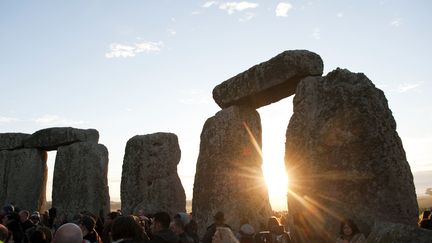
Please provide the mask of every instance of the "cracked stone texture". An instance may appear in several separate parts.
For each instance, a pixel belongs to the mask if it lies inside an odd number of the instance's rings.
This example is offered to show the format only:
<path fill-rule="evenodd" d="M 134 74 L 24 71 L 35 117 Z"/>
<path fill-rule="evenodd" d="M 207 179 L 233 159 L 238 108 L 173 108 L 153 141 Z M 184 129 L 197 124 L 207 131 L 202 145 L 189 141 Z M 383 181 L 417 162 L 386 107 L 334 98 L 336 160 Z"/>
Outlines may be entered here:
<path fill-rule="evenodd" d="M 69 127 L 54 127 L 40 130 L 32 134 L 29 138 L 24 141 L 24 146 L 27 148 L 37 148 L 48 151 L 55 150 L 59 147 L 69 145 L 78 142 L 87 142 L 98 143 L 99 137 L 99 132 L 95 129 L 80 129 Z"/>
<path fill-rule="evenodd" d="M 283 52 L 267 61 L 254 66 L 247 70 L 231 78 L 216 86 L 213 90 L 213 97 L 216 103 L 222 108 L 226 108 L 232 105 L 241 105 L 248 106 L 252 108 L 258 108 L 272 103 L 294 94 L 298 83 L 303 78 L 309 76 L 321 76 L 323 72 L 323 62 L 320 56 L 312 52 L 305 50 L 290 50 Z"/>
<path fill-rule="evenodd" d="M 405 243 L 413 243 L 411 242 L 420 243 L 428 243 L 432 242 L 432 231 L 430 230 L 419 228 L 418 226 L 399 224 L 384 222 L 377 222 L 374 226 L 371 233 L 368 237 L 365 243 L 392 243 L 396 242 Z"/>
<path fill-rule="evenodd" d="M 292 232 L 295 242 L 334 242 L 339 228 L 339 220 L 343 217 L 353 218 L 362 232 L 368 234 L 375 220 L 380 220 L 411 225 L 416 225 L 418 218 L 418 208 L 412 174 L 399 136 L 396 131 L 396 123 L 388 106 L 384 93 L 380 90 L 362 73 L 353 73 L 345 69 L 336 69 L 324 77 L 306 78 L 299 83 L 294 100 L 294 113 L 289 123 L 286 135 L 286 148 L 285 161 L 290 181 L 289 187 L 293 193 L 288 193 L 288 205 L 291 222 L 294 226 Z M 305 228 L 313 229 L 307 238 Z"/>
<path fill-rule="evenodd" d="M 24 147 L 24 140 L 26 140 L 29 136 L 30 138 L 30 134 L 18 133 L 0 133 L 0 150 L 10 150 Z"/>
<path fill-rule="evenodd" d="M 122 173 L 121 190 L 122 212 L 126 214 L 136 213 L 140 210 L 151 214 L 161 211 L 165 211 L 172 215 L 177 213 L 186 211 L 186 199 L 185 192 L 177 172 L 177 166 L 180 161 L 181 153 L 177 136 L 172 133 L 155 133 L 146 135 L 138 135 L 133 137 L 127 142 L 125 152 Z"/>
<path fill-rule="evenodd" d="M 78 213 L 84 211 L 88 211 L 96 215 L 105 215 L 110 212 L 110 203 L 109 190 L 107 181 L 108 163 L 108 150 L 104 145 L 91 142 L 79 142 L 71 145 L 59 147 L 57 153 L 55 164 L 53 180 L 52 205 L 57 208 L 59 215 L 65 214 L 66 218 L 70 220 Z"/>
<path fill-rule="evenodd" d="M 220 111 L 206 121 L 202 130 L 199 155 L 197 163 L 193 192 L 193 199 L 192 208 L 193 216 L 198 225 L 198 234 L 202 236 L 209 225 L 213 223 L 213 217 L 218 210 L 224 212 L 227 223 L 234 229 L 239 229 L 242 218 L 247 218 L 257 231 L 262 223 L 266 226 L 268 217 L 272 214 L 268 196 L 268 192 L 261 169 L 262 161 L 259 151 L 261 147 L 261 123 L 259 115 L 254 109 L 244 107 L 232 106 Z"/>
<path fill-rule="evenodd" d="M 0 204 L 3 205 L 13 202 L 17 207 L 31 211 L 35 211 L 44 210 L 46 203 L 46 193 L 47 171 L 47 152 L 36 149 L 17 149 L 11 151 L 5 150 L 0 152 Z"/>

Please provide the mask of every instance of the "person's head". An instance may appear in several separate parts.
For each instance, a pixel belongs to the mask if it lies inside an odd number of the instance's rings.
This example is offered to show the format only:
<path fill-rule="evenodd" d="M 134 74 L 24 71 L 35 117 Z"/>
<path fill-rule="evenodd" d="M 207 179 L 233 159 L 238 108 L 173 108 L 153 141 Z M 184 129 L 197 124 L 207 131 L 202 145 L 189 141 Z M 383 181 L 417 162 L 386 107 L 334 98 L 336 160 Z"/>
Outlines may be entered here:
<path fill-rule="evenodd" d="M 267 228 L 270 231 L 277 231 L 279 228 L 280 224 L 278 219 L 274 216 L 273 216 L 268 219 Z"/>
<path fill-rule="evenodd" d="M 140 226 L 135 217 L 130 215 L 131 216 L 120 216 L 114 219 L 111 226 L 111 237 L 113 241 L 116 241 L 120 239 L 124 239 L 133 240 L 140 239 L 144 236 L 144 231 Z"/>
<path fill-rule="evenodd" d="M 353 221 L 354 220 L 348 219 L 346 219 L 342 221 L 340 227 L 340 235 L 347 236 L 352 236 L 360 232 L 357 226 Z"/>
<path fill-rule="evenodd" d="M 218 227 L 217 226 L 216 231 L 212 238 L 212 243 L 237 243 L 239 242 L 234 235 L 230 228 L 226 227 Z"/>
<path fill-rule="evenodd" d="M 59 227 L 55 234 L 52 242 L 55 243 L 82 243 L 83 239 L 82 231 L 78 225 L 71 223 L 67 223 Z"/>
<path fill-rule="evenodd" d="M 427 210 L 426 210 L 424 211 L 423 212 L 421 218 L 421 220 L 425 220 L 428 219 L 431 214 L 431 211 Z"/>
<path fill-rule="evenodd" d="M 30 219 L 35 219 L 40 220 L 40 213 L 38 211 L 34 211 L 32 214 L 31 216 L 30 214 Z"/>
<path fill-rule="evenodd" d="M 79 227 L 80 227 L 82 231 L 84 236 L 93 231 L 95 227 L 96 223 L 95 219 L 92 217 L 87 215 L 83 215 L 80 220 Z"/>
<path fill-rule="evenodd" d="M 245 237 L 252 236 L 255 234 L 255 230 L 253 226 L 247 223 L 248 224 L 245 224 L 241 225 L 240 229 L 239 230 L 240 235 L 243 236 L 247 236 Z"/>
<path fill-rule="evenodd" d="M 182 212 L 178 212 L 180 213 L 177 213 L 174 217 L 175 220 L 176 218 L 181 220 L 182 221 L 184 226 L 185 226 L 190 223 L 190 221 L 191 219 L 189 214 Z"/>
<path fill-rule="evenodd" d="M 31 214 L 30 219 L 31 221 L 36 224 L 40 222 L 40 213 L 37 211 L 35 211 Z"/>
<path fill-rule="evenodd" d="M 20 221 L 20 217 L 18 213 L 14 212 L 11 213 L 7 215 L 3 218 L 3 223 L 4 225 L 8 224 L 12 222 L 16 222 L 19 223 Z"/>
<path fill-rule="evenodd" d="M 172 223 L 171 224 L 171 228 L 173 232 L 177 235 L 179 235 L 185 232 L 185 226 L 182 220 L 178 218 L 174 218 Z"/>
<path fill-rule="evenodd" d="M 253 243 L 254 241 L 255 230 L 253 226 L 247 223 L 242 225 L 241 226 L 239 230 L 239 231 L 240 238 L 239 239 L 240 243 Z"/>
<path fill-rule="evenodd" d="M 106 221 L 107 219 L 109 220 L 113 220 L 118 217 L 122 215 L 118 212 L 116 211 L 114 211 L 109 213 L 108 213 L 106 217 Z"/>
<path fill-rule="evenodd" d="M 143 209 L 139 209 L 136 214 L 138 216 L 145 216 L 145 210 Z"/>
<path fill-rule="evenodd" d="M 6 215 L 7 215 L 14 212 L 15 210 L 14 206 L 11 204 L 7 204 L 9 205 L 6 205 L 2 208 L 1 213 L 1 214 Z"/>
<path fill-rule="evenodd" d="M 29 243 L 48 243 L 46 236 L 44 232 L 39 230 L 36 230 L 32 232 L 29 238 Z"/>
<path fill-rule="evenodd" d="M 185 231 L 189 233 L 187 234 L 197 234 L 198 226 L 195 220 L 191 219 L 189 223 L 185 226 Z"/>
<path fill-rule="evenodd" d="M 168 229 L 170 225 L 171 219 L 169 214 L 165 212 L 159 212 L 153 215 L 153 222 L 151 226 L 151 230 L 153 234 L 154 234 L 164 229 Z"/>
<path fill-rule="evenodd" d="M 219 211 L 214 215 L 213 219 L 214 217 L 214 221 L 216 225 L 223 225 L 225 221 L 224 214 L 223 212 Z"/>
<path fill-rule="evenodd" d="M 57 215 L 57 209 L 54 207 L 53 207 L 48 210 L 48 214 L 50 218 L 55 218 Z"/>
<path fill-rule="evenodd" d="M 40 225 L 36 227 L 36 230 L 43 232 L 45 234 L 46 240 L 47 242 L 51 242 L 52 240 L 52 233 L 51 229 L 45 226 L 42 226 Z"/>
<path fill-rule="evenodd" d="M 8 237 L 9 232 L 7 228 L 4 225 L 0 224 L 0 241 L 5 241 Z"/>
<path fill-rule="evenodd" d="M 21 210 L 19 213 L 20 221 L 22 223 L 26 222 L 29 218 L 30 214 L 29 211 L 25 210 Z"/>
<path fill-rule="evenodd" d="M 112 212 L 108 213 L 105 217 L 104 223 L 104 227 L 110 227 L 108 228 L 112 227 L 110 225 L 112 224 L 113 220 L 120 216 L 121 215 L 117 212 Z"/>

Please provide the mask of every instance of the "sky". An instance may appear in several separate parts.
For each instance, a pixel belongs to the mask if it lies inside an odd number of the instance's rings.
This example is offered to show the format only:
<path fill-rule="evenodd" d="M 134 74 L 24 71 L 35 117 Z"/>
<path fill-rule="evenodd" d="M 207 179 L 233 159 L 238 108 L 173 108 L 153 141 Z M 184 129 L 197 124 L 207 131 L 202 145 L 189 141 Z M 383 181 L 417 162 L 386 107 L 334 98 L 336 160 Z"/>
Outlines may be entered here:
<path fill-rule="evenodd" d="M 154 1 L 134 0 L 119 1 L 95 0 L 51 1 L 24 1 L 0 0 L 0 132 L 17 132 L 32 133 L 45 127 L 68 126 L 80 128 L 96 128 L 100 134 L 100 140 L 109 150 L 109 181 L 111 200 L 119 201 L 121 169 L 126 141 L 133 136 L 161 132 L 171 132 L 177 134 L 182 152 L 178 172 L 185 188 L 187 198 L 191 200 L 195 167 L 199 150 L 199 137 L 205 120 L 220 110 L 212 98 L 212 89 L 218 84 L 237 74 L 286 50 L 307 49 L 320 55 L 324 62 L 324 75 L 338 67 L 364 73 L 385 93 L 397 124 L 397 130 L 401 138 L 414 176 L 417 194 L 423 196 L 427 187 L 432 187 L 432 127 L 432 79 L 429 73 L 432 69 L 432 27 L 432 1 L 346 0 L 322 1 L 185 1 L 163 0 Z M 274 209 L 285 209 L 284 146 L 286 129 L 292 113 L 292 96 L 279 102 L 259 109 L 263 128 L 264 173 L 270 178 L 281 179 L 271 181 L 270 196 Z M 55 153 L 50 151 L 48 162 L 49 169 L 48 194 L 49 199 Z"/>

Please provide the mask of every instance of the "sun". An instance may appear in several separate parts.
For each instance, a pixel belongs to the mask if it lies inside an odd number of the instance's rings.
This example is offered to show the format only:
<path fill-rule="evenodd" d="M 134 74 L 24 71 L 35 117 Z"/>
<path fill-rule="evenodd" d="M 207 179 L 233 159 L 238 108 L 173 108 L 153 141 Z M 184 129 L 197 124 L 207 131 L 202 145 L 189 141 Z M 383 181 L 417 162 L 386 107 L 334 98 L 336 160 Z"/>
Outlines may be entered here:
<path fill-rule="evenodd" d="M 288 178 L 286 173 L 284 160 L 287 125 L 292 114 L 293 103 L 292 96 L 281 100 L 271 105 L 262 107 L 258 109 L 259 114 L 261 118 L 262 130 L 262 141 L 261 145 L 263 162 L 262 168 L 266 183 L 268 187 L 270 202 L 273 210 L 279 211 L 282 210 L 287 210 L 287 206 Z"/>
<path fill-rule="evenodd" d="M 272 153 L 267 154 L 269 155 L 263 154 L 263 167 L 262 165 L 263 172 L 268 189 L 269 197 L 273 210 L 286 210 L 287 206 L 287 200 L 288 178 L 285 169 L 283 154 L 279 157 Z"/>

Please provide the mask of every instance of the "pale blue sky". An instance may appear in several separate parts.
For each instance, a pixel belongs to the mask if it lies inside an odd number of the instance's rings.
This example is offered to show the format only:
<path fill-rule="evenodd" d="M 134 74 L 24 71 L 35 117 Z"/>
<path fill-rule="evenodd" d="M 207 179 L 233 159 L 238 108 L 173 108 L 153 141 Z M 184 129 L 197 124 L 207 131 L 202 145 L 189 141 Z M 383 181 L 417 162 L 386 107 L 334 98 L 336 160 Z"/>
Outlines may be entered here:
<path fill-rule="evenodd" d="M 18 1 L 0 0 L 0 132 L 33 132 L 42 128 L 56 126 L 68 126 L 99 129 L 101 142 L 108 147 L 110 154 L 109 180 L 112 200 L 119 200 L 119 185 L 124 149 L 127 140 L 135 135 L 164 131 L 177 133 L 183 154 L 178 170 L 190 200 L 192 192 L 192 185 L 199 145 L 199 136 L 205 120 L 219 110 L 210 95 L 214 86 L 258 63 L 265 61 L 283 51 L 291 49 L 307 49 L 318 53 L 324 61 L 325 73 L 339 67 L 366 74 L 386 95 L 398 125 L 398 131 L 403 141 L 411 167 L 414 172 L 418 193 L 422 194 L 427 186 L 432 187 L 432 161 L 432 107 L 431 57 L 432 29 L 432 1 L 242 1 L 233 2 L 221 1 L 109 1 L 95 0 L 66 1 Z M 274 173 L 283 167 L 284 135 L 292 109 L 292 98 L 287 98 L 279 103 L 259 110 L 262 117 L 264 133 L 264 153 L 279 158 L 280 162 Z M 52 173 L 54 153 L 50 153 L 50 168 Z"/>

